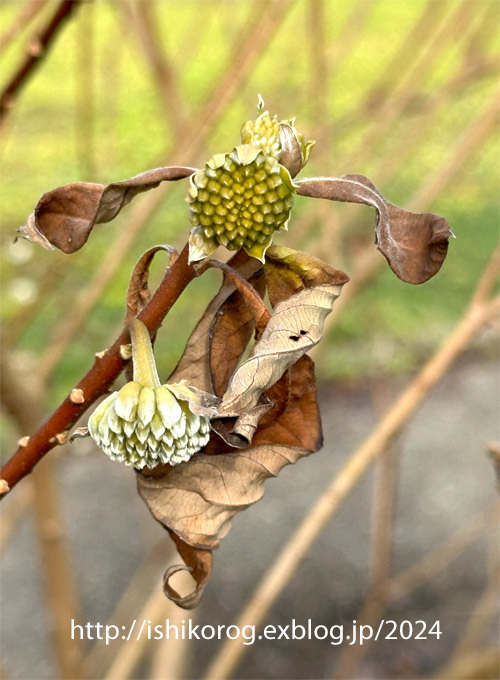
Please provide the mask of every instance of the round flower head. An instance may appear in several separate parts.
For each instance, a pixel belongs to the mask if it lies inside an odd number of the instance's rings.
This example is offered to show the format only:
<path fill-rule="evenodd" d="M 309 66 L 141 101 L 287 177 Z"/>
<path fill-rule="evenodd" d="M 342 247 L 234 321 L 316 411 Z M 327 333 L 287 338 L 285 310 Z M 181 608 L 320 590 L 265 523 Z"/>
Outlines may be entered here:
<path fill-rule="evenodd" d="M 134 380 L 106 398 L 90 416 L 88 424 L 90 435 L 110 458 L 140 469 L 146 466 L 150 468 L 166 463 L 173 465 L 186 461 L 207 444 L 210 434 L 210 422 L 209 417 L 192 412 L 197 400 L 197 394 L 183 382 L 170 385 L 160 385 L 148 332 L 143 323 L 134 318 L 131 332 L 133 352 Z"/>
<path fill-rule="evenodd" d="M 190 220 L 193 226 L 189 241 L 191 262 L 209 256 L 220 244 L 233 251 L 243 247 L 248 254 L 264 261 L 264 253 L 271 243 L 273 231 L 286 229 L 293 203 L 294 187 L 288 170 L 279 164 L 276 159 L 251 145 L 245 144 L 237 147 L 229 154 L 217 154 L 199 171 L 192 176 L 187 200 L 190 206 Z"/>

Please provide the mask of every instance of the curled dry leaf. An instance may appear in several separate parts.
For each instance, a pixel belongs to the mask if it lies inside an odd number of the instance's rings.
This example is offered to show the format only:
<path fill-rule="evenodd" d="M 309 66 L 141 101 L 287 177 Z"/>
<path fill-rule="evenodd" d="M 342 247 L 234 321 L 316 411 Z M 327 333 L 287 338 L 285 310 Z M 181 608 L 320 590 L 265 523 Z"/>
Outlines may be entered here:
<path fill-rule="evenodd" d="M 22 237 L 39 244 L 48 249 L 57 248 L 66 253 L 76 252 L 85 244 L 95 224 L 110 222 L 136 195 L 157 187 L 162 181 L 175 181 L 188 177 L 194 173 L 197 169 L 181 166 L 174 166 L 149 170 L 130 179 L 112 183 L 107 185 L 92 183 L 73 183 L 61 186 L 44 194 L 37 203 L 33 214 L 29 216 L 26 224 L 17 230 Z"/>
<path fill-rule="evenodd" d="M 332 309 L 334 301 L 340 293 L 341 286 L 336 284 L 331 285 L 321 284 L 298 292 L 288 299 L 278 303 L 259 341 L 255 346 L 251 357 L 241 365 L 234 375 L 225 394 L 219 411 L 220 415 L 232 416 L 247 412 L 256 405 L 261 395 L 279 380 L 285 371 L 321 340 L 325 319 Z"/>
<path fill-rule="evenodd" d="M 377 247 L 384 256 L 393 272 L 403 281 L 414 284 L 424 283 L 438 272 L 447 254 L 448 241 L 453 235 L 447 221 L 438 215 L 427 213 L 412 213 L 386 201 L 369 179 L 361 175 L 348 175 L 338 178 L 315 178 L 296 181 L 297 194 L 336 201 L 367 204 L 375 208 L 377 212 L 375 228 Z"/>
<path fill-rule="evenodd" d="M 225 411 L 236 413 L 235 404 L 241 407 L 235 428 L 239 421 L 243 435 L 251 436 L 254 425 L 252 411 L 261 410 L 251 445 L 236 451 L 214 433 L 206 448 L 187 462 L 172 468 L 165 468 L 160 476 L 138 475 L 138 490 L 155 518 L 166 527 L 174 539 L 185 565 L 171 567 L 165 574 L 165 594 L 180 606 L 188 609 L 198 605 L 212 569 L 212 553 L 230 529 L 233 516 L 259 500 L 263 496 L 265 480 L 278 474 L 282 468 L 319 449 L 322 444 L 321 426 L 312 361 L 303 353 L 319 340 L 323 321 L 347 277 L 314 258 L 286 249 L 272 249 L 265 270 L 270 300 L 280 300 L 260 340 L 254 347 L 253 355 L 237 370 L 228 386 L 229 373 L 223 361 L 223 345 L 229 342 L 228 361 L 234 370 L 245 348 L 253 327 L 248 308 L 239 304 L 241 293 L 225 283 L 191 336 L 184 355 L 174 373 L 175 381 L 185 378 L 207 392 L 217 383 L 217 392 L 232 396 Z M 190 570 L 196 582 L 195 591 L 182 598 L 170 585 L 169 578 L 180 569 Z M 275 268 L 290 270 L 293 286 L 276 288 Z M 245 278 L 252 279 L 245 262 L 243 267 L 233 264 Z M 263 284 L 260 272 L 253 279 L 261 293 Z M 279 372 L 269 371 L 268 362 L 279 365 Z M 257 387 L 247 382 L 250 375 L 254 376 Z M 298 331 L 299 341 L 290 339 Z M 299 331 L 306 330 L 307 342 Z M 231 328 L 236 338 L 231 340 Z"/>
<path fill-rule="evenodd" d="M 151 297 L 151 292 L 149 289 L 149 272 L 150 266 L 157 252 L 164 251 L 169 254 L 171 265 L 177 256 L 177 251 L 173 246 L 166 244 L 161 244 L 153 247 L 147 250 L 140 258 L 135 265 L 130 279 L 126 297 L 126 301 L 127 317 L 134 317 L 138 315 L 146 305 Z"/>

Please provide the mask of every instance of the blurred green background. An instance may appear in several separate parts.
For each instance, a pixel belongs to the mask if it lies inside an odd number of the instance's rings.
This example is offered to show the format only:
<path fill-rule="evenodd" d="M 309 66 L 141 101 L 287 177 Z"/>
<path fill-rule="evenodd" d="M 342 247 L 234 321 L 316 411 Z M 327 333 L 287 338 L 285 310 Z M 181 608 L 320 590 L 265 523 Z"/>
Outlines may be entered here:
<path fill-rule="evenodd" d="M 474 284 L 498 236 L 499 140 L 492 107 L 498 82 L 498 2 L 482 1 L 399 2 L 394 0 L 319 2 L 193 2 L 83 2 L 15 101 L 3 130 L 1 211 L 4 348 L 30 354 L 37 367 L 64 332 L 66 322 L 101 283 L 102 289 L 70 337 L 59 359 L 49 361 L 47 407 L 55 404 L 89 366 L 94 352 L 108 345 L 123 321 L 125 291 L 132 266 L 146 247 L 165 242 L 181 248 L 188 233 L 186 181 L 167 188 L 161 204 L 136 232 L 123 254 L 119 249 L 137 212 L 146 211 L 150 195 L 142 195 L 111 224 L 96 227 L 86 247 L 72 256 L 13 241 L 16 228 L 24 223 L 42 192 L 71 181 L 108 182 L 127 178 L 154 166 L 183 163 L 201 166 L 213 153 L 228 151 L 238 142 L 241 123 L 256 116 L 257 93 L 261 93 L 270 112 L 284 118 L 296 115 L 298 129 L 318 142 L 301 176 L 366 174 L 390 201 L 409 208 L 422 191 L 421 210 L 437 212 L 448 219 L 456 236 L 440 274 L 417 288 L 401 282 L 382 264 L 344 309 L 315 356 L 321 378 L 357 379 L 372 374 L 408 371 L 420 362 L 460 317 Z M 288 234 L 279 235 L 279 243 L 309 250 L 350 275 L 354 286 L 358 267 L 373 240 L 373 210 L 363 206 L 347 206 L 297 198 Z M 164 324 L 157 343 L 158 362 L 163 376 L 175 365 L 186 338 L 216 287 L 218 276 L 212 272 L 190 286 Z M 2 50 L 2 77 L 5 82 L 19 63 L 32 30 L 23 30 Z M 2 2 L 0 17 L 5 27 L 14 21 L 20 2 Z M 42 22 L 56 7 L 49 2 L 33 20 Z M 216 114 L 208 104 L 218 91 L 224 93 Z M 107 283 L 101 279 L 110 266 L 117 266 Z M 163 266 L 160 256 L 154 267 L 157 282 Z M 192 149 L 200 130 L 206 133 Z"/>

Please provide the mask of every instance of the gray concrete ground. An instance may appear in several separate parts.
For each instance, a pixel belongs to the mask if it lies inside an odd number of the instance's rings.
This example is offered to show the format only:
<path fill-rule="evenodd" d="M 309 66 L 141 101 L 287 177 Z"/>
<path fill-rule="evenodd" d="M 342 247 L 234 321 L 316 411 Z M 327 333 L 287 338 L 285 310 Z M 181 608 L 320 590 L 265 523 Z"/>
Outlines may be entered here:
<path fill-rule="evenodd" d="M 495 362 L 462 361 L 433 393 L 401 438 L 400 476 L 395 527 L 394 573 L 412 564 L 490 504 L 496 496 L 494 470 L 486 455 L 486 442 L 499 438 L 498 426 L 499 380 Z M 325 436 L 325 449 L 294 466 L 285 468 L 278 479 L 268 481 L 264 500 L 235 519 L 232 530 L 215 555 L 214 573 L 196 617 L 198 623 L 229 625 L 285 541 L 375 421 L 368 386 L 350 389 L 322 388 L 321 397 Z M 105 622 L 148 550 L 161 539 L 169 540 L 136 495 L 133 474 L 94 451 L 87 455 L 66 454 L 59 468 L 65 520 L 82 601 L 82 621 Z M 350 624 L 366 593 L 369 555 L 372 478 L 371 472 L 362 480 L 297 569 L 296 574 L 266 619 L 267 624 L 302 623 L 310 617 L 315 625 Z M 414 677 L 437 668 L 446 660 L 484 586 L 488 559 L 488 539 L 476 540 L 460 558 L 406 599 L 391 606 L 385 618 L 433 621 L 441 620 L 441 640 L 380 642 L 373 646 L 360 670 L 360 678 Z M 50 653 L 50 623 L 43 603 L 41 568 L 31 518 L 23 519 L 4 553 L 1 566 L 1 658 L 9 679 L 54 679 L 54 661 Z M 260 642 L 251 647 L 238 672 L 238 678 L 330 678 L 340 649 L 325 641 L 276 641 Z M 198 678 L 218 644 L 200 641 L 191 643 L 189 678 Z M 88 447 L 87 442 L 74 444 L 74 451 Z M 492 640 L 499 633 L 491 626 Z M 140 612 L 130 611 L 130 620 Z"/>

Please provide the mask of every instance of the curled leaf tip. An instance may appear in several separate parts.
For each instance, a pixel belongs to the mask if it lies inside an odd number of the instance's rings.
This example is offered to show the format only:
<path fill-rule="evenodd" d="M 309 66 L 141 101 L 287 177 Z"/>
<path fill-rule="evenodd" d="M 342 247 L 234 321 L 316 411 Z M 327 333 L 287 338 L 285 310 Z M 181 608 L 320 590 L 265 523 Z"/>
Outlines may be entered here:
<path fill-rule="evenodd" d="M 105 185 L 79 182 L 67 184 L 56 188 L 44 194 L 37 203 L 33 214 L 29 216 L 26 224 L 18 230 L 20 236 L 36 243 L 47 249 L 58 249 L 67 254 L 74 253 L 85 245 L 95 224 L 111 222 L 122 209 L 139 194 L 154 188 L 164 181 L 174 181 L 191 176 L 197 169 L 180 166 L 173 166 L 150 170 L 129 179 Z"/>
<path fill-rule="evenodd" d="M 386 200 L 369 179 L 361 175 L 347 175 L 339 178 L 314 178 L 296 181 L 297 194 L 317 198 L 323 198 L 328 200 L 366 204 L 376 209 L 377 215 L 375 226 L 376 245 L 387 261 L 393 272 L 403 281 L 414 284 L 424 283 L 438 272 L 446 256 L 449 238 L 453 235 L 448 223 L 443 217 L 429 213 L 413 213 L 400 208 Z"/>

